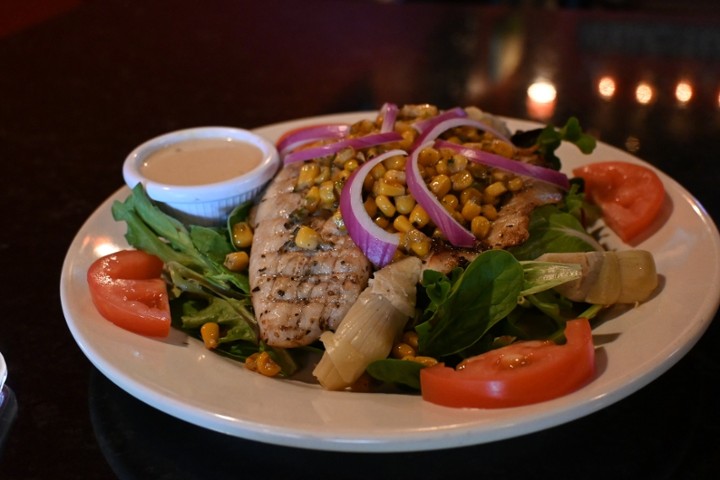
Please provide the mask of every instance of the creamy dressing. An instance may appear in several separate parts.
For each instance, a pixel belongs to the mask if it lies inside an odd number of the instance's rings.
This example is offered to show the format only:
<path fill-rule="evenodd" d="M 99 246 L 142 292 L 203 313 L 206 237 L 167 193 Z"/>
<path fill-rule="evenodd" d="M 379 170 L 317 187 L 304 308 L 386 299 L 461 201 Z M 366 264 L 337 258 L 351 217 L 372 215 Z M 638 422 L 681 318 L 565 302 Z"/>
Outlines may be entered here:
<path fill-rule="evenodd" d="M 149 155 L 141 165 L 141 171 L 149 180 L 170 185 L 191 186 L 207 184 L 219 182 L 242 175 L 252 170 L 261 163 L 263 156 L 262 152 L 258 147 L 244 142 L 225 139 L 210 138 L 190 140 L 161 149 Z"/>

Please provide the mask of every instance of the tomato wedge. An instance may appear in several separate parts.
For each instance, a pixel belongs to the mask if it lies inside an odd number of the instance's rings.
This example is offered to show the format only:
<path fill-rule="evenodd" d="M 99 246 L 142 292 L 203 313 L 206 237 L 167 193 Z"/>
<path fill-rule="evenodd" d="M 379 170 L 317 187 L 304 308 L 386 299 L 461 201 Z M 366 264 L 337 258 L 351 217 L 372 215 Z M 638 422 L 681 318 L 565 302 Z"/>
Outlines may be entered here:
<path fill-rule="evenodd" d="M 165 281 L 160 278 L 163 267 L 163 263 L 159 258 L 141 251 L 133 250 L 124 250 L 100 258 L 91 265 L 87 273 L 87 279 L 93 303 L 101 315 L 122 328 L 144 335 L 163 337 L 168 335 L 171 324 L 169 301 Z"/>
<path fill-rule="evenodd" d="M 645 166 L 619 161 L 608 161 L 589 164 L 573 170 L 573 174 L 584 179 L 586 198 L 600 207 L 606 224 L 627 244 L 648 228 L 658 216 L 664 203 L 665 193 L 663 184 L 655 172 Z"/>
<path fill-rule="evenodd" d="M 483 408 L 501 408 L 525 405 L 553 399 L 574 391 L 589 381 L 595 373 L 595 358 L 590 325 L 586 318 L 568 321 L 565 332 L 567 341 L 563 346 L 550 341 L 521 341 L 465 360 L 455 369 L 440 364 L 421 370 L 421 388 L 423 400 L 450 407 Z"/>

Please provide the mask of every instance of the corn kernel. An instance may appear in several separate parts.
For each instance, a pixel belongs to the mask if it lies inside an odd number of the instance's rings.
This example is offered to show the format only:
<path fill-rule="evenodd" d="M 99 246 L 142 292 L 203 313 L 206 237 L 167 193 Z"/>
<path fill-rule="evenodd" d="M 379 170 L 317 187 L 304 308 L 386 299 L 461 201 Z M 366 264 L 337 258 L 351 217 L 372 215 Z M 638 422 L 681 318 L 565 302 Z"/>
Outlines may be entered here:
<path fill-rule="evenodd" d="M 458 154 L 454 154 L 448 161 L 448 169 L 450 173 L 457 173 L 462 171 L 466 169 L 468 164 L 468 160 L 465 156 Z"/>
<path fill-rule="evenodd" d="M 493 170 L 491 174 L 491 178 L 496 181 L 499 181 L 504 182 L 508 177 L 508 173 L 504 171 L 500 170 Z"/>
<path fill-rule="evenodd" d="M 465 218 L 460 211 L 451 211 L 453 212 L 449 212 L 454 219 L 461 225 L 465 225 L 467 222 Z"/>
<path fill-rule="evenodd" d="M 441 229 L 437 228 L 435 228 L 432 233 L 431 236 L 432 238 L 440 240 L 446 240 L 446 239 Z"/>
<path fill-rule="evenodd" d="M 414 225 L 418 228 L 423 228 L 429 223 L 430 219 L 427 213 L 421 205 L 417 204 L 410 213 L 409 219 L 413 225 Z"/>
<path fill-rule="evenodd" d="M 349 177 L 351 173 L 346 170 L 337 170 L 333 175 L 331 181 L 336 182 L 340 182 L 344 183 Z"/>
<path fill-rule="evenodd" d="M 261 352 L 256 360 L 256 371 L 266 376 L 271 377 L 277 376 L 281 372 L 281 368 L 271 357 L 268 352 Z"/>
<path fill-rule="evenodd" d="M 485 188 L 484 193 L 492 197 L 498 197 L 507 191 L 507 187 L 505 185 L 502 181 L 496 181 Z"/>
<path fill-rule="evenodd" d="M 382 215 L 379 215 L 373 219 L 374 223 L 379 227 L 383 229 L 387 229 L 390 225 L 390 220 L 386 217 Z"/>
<path fill-rule="evenodd" d="M 443 158 L 441 158 L 434 166 L 436 173 L 446 175 L 450 173 L 448 166 L 448 164 L 447 159 Z"/>
<path fill-rule="evenodd" d="M 200 329 L 201 338 L 203 341 L 205 347 L 209 349 L 214 349 L 218 346 L 219 334 L 219 324 L 215 322 L 207 322 L 202 325 Z"/>
<path fill-rule="evenodd" d="M 373 217 L 377 215 L 378 210 L 377 205 L 373 197 L 368 197 L 364 202 L 365 211 L 367 212 L 368 216 Z"/>
<path fill-rule="evenodd" d="M 405 150 L 409 150 L 414 142 L 416 135 L 416 131 L 413 129 L 410 129 L 401 131 L 402 140 L 398 142 L 398 148 Z M 398 129 L 396 123 L 396 131 Z"/>
<path fill-rule="evenodd" d="M 337 199 L 335 192 L 335 184 L 329 180 L 322 183 L 318 189 L 319 199 L 323 206 L 327 207 L 332 205 Z"/>
<path fill-rule="evenodd" d="M 431 247 L 431 241 L 429 238 L 421 242 L 414 242 L 410 244 L 412 252 L 418 257 L 421 258 L 425 258 L 429 254 Z"/>
<path fill-rule="evenodd" d="M 234 272 L 238 272 L 247 270 L 249 263 L 249 257 L 247 252 L 243 251 L 238 251 L 229 253 L 225 256 L 224 265 L 225 267 Z"/>
<path fill-rule="evenodd" d="M 477 216 L 481 214 L 482 210 L 482 207 L 474 201 L 469 201 L 462 206 L 461 214 L 464 220 L 470 221 Z"/>
<path fill-rule="evenodd" d="M 245 361 L 244 364 L 246 368 L 252 371 L 257 371 L 257 360 L 260 355 L 260 352 L 256 352 L 248 356 Z"/>
<path fill-rule="evenodd" d="M 330 179 L 331 177 L 331 170 L 329 165 L 320 165 L 320 169 L 318 175 L 315 179 L 315 184 L 319 184 Z"/>
<path fill-rule="evenodd" d="M 416 205 L 416 201 L 412 195 L 401 195 L 394 198 L 395 204 L 396 209 L 398 213 L 404 215 L 408 215 Z"/>
<path fill-rule="evenodd" d="M 475 179 L 482 180 L 488 177 L 489 171 L 485 165 L 473 162 L 469 162 L 471 163 L 467 167 Z"/>
<path fill-rule="evenodd" d="M 304 205 L 306 209 L 310 212 L 315 212 L 320 202 L 320 190 L 317 185 L 313 185 L 307 192 L 304 199 Z"/>
<path fill-rule="evenodd" d="M 514 177 L 509 180 L 507 184 L 508 188 L 511 192 L 517 192 L 521 190 L 523 188 L 524 184 L 523 179 L 519 177 Z"/>
<path fill-rule="evenodd" d="M 345 162 L 343 166 L 344 170 L 346 170 L 350 172 L 352 172 L 357 169 L 359 165 L 358 161 L 354 158 L 351 158 Z"/>
<path fill-rule="evenodd" d="M 370 133 L 374 130 L 375 126 L 374 122 L 368 119 L 363 119 L 354 125 L 354 133 L 361 134 L 365 134 Z"/>
<path fill-rule="evenodd" d="M 459 200 L 457 196 L 452 194 L 446 194 L 441 200 L 441 204 L 449 211 L 456 210 L 459 205 Z"/>
<path fill-rule="evenodd" d="M 473 184 L 474 180 L 471 174 L 468 170 L 463 170 L 456 173 L 451 176 L 452 188 L 455 191 L 461 191 L 469 187 Z"/>
<path fill-rule="evenodd" d="M 392 217 L 395 215 L 396 211 L 395 207 L 392 201 L 385 195 L 380 195 L 375 198 L 375 202 L 379 210 L 387 217 Z"/>
<path fill-rule="evenodd" d="M 414 229 L 407 232 L 408 243 L 411 251 L 418 257 L 423 258 L 430 252 L 431 246 L 431 240 L 425 235 L 417 229 Z"/>
<path fill-rule="evenodd" d="M 488 220 L 492 221 L 496 220 L 498 216 L 498 212 L 495 206 L 491 204 L 484 204 L 482 207 L 482 215 L 488 219 Z"/>
<path fill-rule="evenodd" d="M 410 360 L 419 363 L 426 367 L 430 367 L 435 365 L 439 362 L 436 359 L 428 356 L 414 356 L 413 358 L 408 360 Z"/>
<path fill-rule="evenodd" d="M 387 170 L 383 177 L 384 181 L 390 184 L 401 185 L 406 185 L 406 172 L 403 170 Z"/>
<path fill-rule="evenodd" d="M 420 151 L 418 157 L 418 161 L 419 165 L 426 166 L 433 166 L 439 161 L 441 157 L 440 152 L 436 149 L 432 147 L 427 147 Z"/>
<path fill-rule="evenodd" d="M 383 164 L 384 164 L 386 169 L 391 170 L 391 169 L 396 170 L 404 170 L 405 168 L 406 157 L 403 155 L 397 155 L 384 160 Z"/>
<path fill-rule="evenodd" d="M 363 191 L 368 192 L 372 192 L 376 181 L 376 179 L 370 174 L 364 178 L 363 183 Z"/>
<path fill-rule="evenodd" d="M 413 357 L 416 353 L 415 349 L 409 345 L 405 343 L 398 343 L 393 345 L 391 353 L 392 357 L 399 359 L 412 355 Z"/>
<path fill-rule="evenodd" d="M 378 179 L 383 178 L 387 170 L 383 164 L 381 163 L 377 163 L 370 171 L 370 175 L 368 175 L 374 178 L 374 179 Z"/>
<path fill-rule="evenodd" d="M 301 166 L 296 185 L 298 189 L 303 189 L 307 188 L 313 184 L 316 178 L 320 173 L 320 167 L 317 163 L 313 162 L 307 162 Z"/>
<path fill-rule="evenodd" d="M 493 152 L 504 157 L 509 158 L 513 158 L 515 151 L 514 147 L 510 144 L 502 140 L 497 139 L 493 139 L 491 143 L 490 148 Z"/>
<path fill-rule="evenodd" d="M 481 191 L 474 187 L 470 187 L 460 192 L 460 204 L 463 205 L 469 201 L 474 201 L 478 203 L 482 202 L 483 195 Z"/>
<path fill-rule="evenodd" d="M 423 166 L 425 167 L 420 167 L 420 173 L 422 178 L 426 180 L 432 178 L 437 175 L 437 172 L 434 166 Z"/>
<path fill-rule="evenodd" d="M 301 226 L 295 236 L 295 244 L 300 248 L 307 250 L 313 250 L 317 248 L 320 242 L 320 237 L 318 233 L 312 228 L 307 226 Z"/>
<path fill-rule="evenodd" d="M 407 217 L 403 215 L 400 215 L 395 218 L 393 222 L 393 226 L 397 231 L 405 233 L 409 231 L 414 228 L 414 227 Z"/>
<path fill-rule="evenodd" d="M 346 147 L 337 152 L 333 160 L 333 164 L 339 168 L 343 168 L 346 162 L 351 159 L 355 156 L 355 150 L 350 147 Z"/>
<path fill-rule="evenodd" d="M 419 340 L 417 332 L 410 330 L 404 332 L 402 336 L 402 341 L 410 346 L 417 351 L 418 345 Z"/>
<path fill-rule="evenodd" d="M 242 221 L 235 223 L 232 227 L 232 242 L 236 248 L 248 248 L 251 246 L 253 238 L 253 231 L 248 222 Z"/>
<path fill-rule="evenodd" d="M 452 184 L 451 180 L 447 175 L 439 174 L 432 178 L 428 186 L 431 191 L 439 198 L 441 198 L 445 195 L 451 190 Z"/>
<path fill-rule="evenodd" d="M 470 227 L 471 232 L 476 238 L 480 239 L 484 238 L 488 235 L 490 228 L 491 224 L 489 220 L 482 216 L 478 216 L 473 218 L 471 222 Z"/>
<path fill-rule="evenodd" d="M 407 194 L 404 186 L 394 183 L 389 183 L 383 178 L 376 181 L 373 187 L 373 194 L 377 196 L 382 196 L 393 197 Z"/>

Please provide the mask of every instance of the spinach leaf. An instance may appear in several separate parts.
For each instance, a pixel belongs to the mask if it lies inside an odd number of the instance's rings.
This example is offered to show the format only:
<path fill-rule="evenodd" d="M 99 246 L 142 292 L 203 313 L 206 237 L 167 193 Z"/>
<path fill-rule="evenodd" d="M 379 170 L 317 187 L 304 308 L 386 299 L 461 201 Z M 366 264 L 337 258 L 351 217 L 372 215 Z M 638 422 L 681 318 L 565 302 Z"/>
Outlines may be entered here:
<path fill-rule="evenodd" d="M 389 359 L 378 360 L 369 364 L 366 370 L 371 377 L 386 383 L 406 386 L 416 390 L 420 390 L 420 370 L 425 367 L 418 362 L 387 358 Z"/>
<path fill-rule="evenodd" d="M 527 241 L 519 246 L 510 248 L 509 251 L 520 260 L 532 260 L 545 253 L 578 252 L 595 250 L 598 248 L 596 240 L 587 233 L 578 219 L 571 214 L 563 211 L 556 205 L 545 205 L 535 209 L 530 217 L 529 230 L 530 235 Z"/>
<path fill-rule="evenodd" d="M 505 317 L 515 308 L 524 282 L 523 267 L 509 252 L 501 250 L 491 250 L 481 253 L 453 282 L 449 289 L 433 287 L 437 291 L 448 293 L 444 298 L 437 298 L 430 307 L 432 314 L 429 318 L 415 327 L 419 337 L 419 351 L 424 355 L 441 357 L 457 353 L 478 341 L 492 326 Z"/>

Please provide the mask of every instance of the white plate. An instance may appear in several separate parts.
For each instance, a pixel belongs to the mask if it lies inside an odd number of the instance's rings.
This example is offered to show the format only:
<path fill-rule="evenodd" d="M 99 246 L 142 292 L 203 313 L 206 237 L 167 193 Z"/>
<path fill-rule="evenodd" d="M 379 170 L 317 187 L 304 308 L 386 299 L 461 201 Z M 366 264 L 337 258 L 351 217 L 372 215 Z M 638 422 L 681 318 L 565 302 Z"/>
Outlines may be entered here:
<path fill-rule="evenodd" d="M 174 330 L 166 340 L 151 339 L 125 331 L 100 317 L 91 303 L 85 279 L 88 266 L 99 256 L 127 247 L 124 237 L 125 224 L 114 222 L 109 211 L 113 201 L 127 197 L 129 190 L 121 188 L 92 214 L 71 244 L 63 266 L 60 286 L 62 303 L 69 328 L 82 351 L 101 372 L 130 394 L 162 411 L 199 426 L 240 437 L 282 445 L 326 450 L 375 452 L 426 450 L 477 444 L 529 433 L 567 422 L 606 407 L 643 387 L 675 364 L 698 340 L 713 318 L 720 300 L 720 241 L 717 228 L 699 203 L 675 181 L 658 171 L 668 193 L 663 224 L 636 247 L 653 251 L 661 279 L 661 291 L 647 303 L 604 322 L 593 331 L 598 353 L 598 371 L 595 379 L 587 387 L 561 398 L 531 406 L 494 410 L 451 409 L 424 402 L 416 395 L 329 392 L 311 384 L 267 378 L 247 371 L 236 363 L 207 351 L 200 343 Z M 600 143 L 592 156 L 581 155 L 573 146 L 563 146 L 559 153 L 566 171 L 586 162 L 611 159 L 643 163 L 622 151 Z M 351 121 L 373 116 L 367 113 L 354 113 L 299 120 L 256 129 L 273 142 L 286 130 L 310 123 Z M 512 130 L 535 128 L 535 123 L 507 119 Z M 610 234 L 606 242 L 615 247 L 626 249 Z"/>

